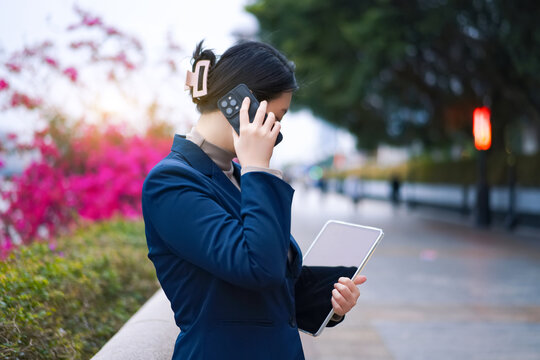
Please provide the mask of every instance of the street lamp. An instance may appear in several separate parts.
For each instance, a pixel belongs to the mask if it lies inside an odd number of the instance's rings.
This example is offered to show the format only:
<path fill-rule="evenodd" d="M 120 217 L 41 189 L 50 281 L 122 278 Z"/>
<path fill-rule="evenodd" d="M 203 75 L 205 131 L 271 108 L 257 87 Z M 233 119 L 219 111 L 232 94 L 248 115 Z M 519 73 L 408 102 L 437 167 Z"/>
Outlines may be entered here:
<path fill-rule="evenodd" d="M 476 149 L 479 151 L 478 162 L 478 180 L 477 187 L 476 210 L 476 223 L 480 226 L 488 226 L 490 223 L 489 194 L 489 188 L 487 182 L 486 157 L 486 152 L 491 146 L 491 133 L 490 110 L 486 107 L 483 107 L 474 109 L 473 118 L 473 132 Z"/>

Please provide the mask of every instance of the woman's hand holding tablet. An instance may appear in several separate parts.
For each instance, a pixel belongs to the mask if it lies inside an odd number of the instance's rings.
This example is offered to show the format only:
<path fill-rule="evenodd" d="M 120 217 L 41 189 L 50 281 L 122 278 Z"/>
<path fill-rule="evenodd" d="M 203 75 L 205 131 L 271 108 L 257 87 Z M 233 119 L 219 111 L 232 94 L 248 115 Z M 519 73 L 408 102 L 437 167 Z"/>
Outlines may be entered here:
<path fill-rule="evenodd" d="M 355 305 L 360 293 L 357 286 L 366 281 L 366 277 L 358 275 L 369 259 L 378 244 L 384 235 L 381 229 L 338 221 L 330 220 L 323 227 L 304 256 L 302 273 L 296 285 L 297 293 L 297 319 L 300 330 L 314 336 L 318 336 L 332 319 L 334 314 L 341 316 L 345 314 Z M 320 312 L 322 316 L 312 315 Z"/>
<path fill-rule="evenodd" d="M 355 306 L 358 299 L 360 295 L 360 292 L 357 286 L 362 284 L 368 279 L 362 275 L 358 275 L 352 280 L 347 277 L 340 277 L 337 283 L 334 284 L 334 290 L 332 290 L 332 297 L 331 301 L 334 313 L 339 316 L 344 316 L 348 312 Z"/>

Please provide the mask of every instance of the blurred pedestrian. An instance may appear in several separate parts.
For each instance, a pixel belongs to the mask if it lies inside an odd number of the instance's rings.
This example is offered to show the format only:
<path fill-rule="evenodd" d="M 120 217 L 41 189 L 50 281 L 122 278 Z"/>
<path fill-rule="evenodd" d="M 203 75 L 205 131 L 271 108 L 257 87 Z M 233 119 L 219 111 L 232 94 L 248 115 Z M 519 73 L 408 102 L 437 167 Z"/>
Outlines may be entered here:
<path fill-rule="evenodd" d="M 395 174 L 391 177 L 391 200 L 394 205 L 395 205 L 399 204 L 400 198 L 400 181 L 399 177 Z"/>

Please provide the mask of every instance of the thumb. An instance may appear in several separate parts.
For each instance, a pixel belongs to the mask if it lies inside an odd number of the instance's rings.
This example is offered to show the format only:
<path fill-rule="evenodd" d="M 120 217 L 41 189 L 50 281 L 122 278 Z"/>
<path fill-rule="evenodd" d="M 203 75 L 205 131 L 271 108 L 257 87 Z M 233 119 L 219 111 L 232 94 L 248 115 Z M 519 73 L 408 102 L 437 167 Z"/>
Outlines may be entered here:
<path fill-rule="evenodd" d="M 366 282 L 367 278 L 367 277 L 362 275 L 358 275 L 353 281 L 355 285 L 360 285 Z"/>

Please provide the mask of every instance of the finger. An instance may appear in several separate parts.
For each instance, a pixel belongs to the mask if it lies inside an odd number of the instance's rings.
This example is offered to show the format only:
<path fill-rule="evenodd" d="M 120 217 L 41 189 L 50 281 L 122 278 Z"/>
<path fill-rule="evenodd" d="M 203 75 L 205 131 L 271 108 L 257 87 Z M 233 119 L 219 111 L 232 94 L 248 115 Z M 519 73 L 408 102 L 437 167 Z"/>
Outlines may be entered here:
<path fill-rule="evenodd" d="M 271 131 L 272 127 L 276 121 L 275 116 L 273 112 L 269 112 L 268 115 L 265 120 L 263 126 L 264 129 L 269 132 Z"/>
<path fill-rule="evenodd" d="M 347 278 L 340 278 L 339 281 L 339 283 L 344 285 L 348 287 L 353 294 L 354 294 L 357 298 L 360 294 L 359 290 L 357 286 L 351 279 Z"/>
<path fill-rule="evenodd" d="M 355 285 L 360 285 L 366 282 L 367 281 L 367 277 L 362 275 L 359 275 L 353 280 Z"/>
<path fill-rule="evenodd" d="M 360 275 L 358 275 L 352 280 L 355 285 L 360 285 L 367 281 L 367 280 L 366 276 Z M 340 277 L 338 280 L 338 282 L 345 284 L 349 281 L 351 281 L 351 279 L 346 277 Z"/>
<path fill-rule="evenodd" d="M 278 135 L 280 131 L 281 127 L 281 123 L 276 121 L 271 131 L 271 137 L 275 139 Z"/>
<path fill-rule="evenodd" d="M 350 309 L 351 305 L 340 293 L 340 292 L 335 289 L 333 290 L 332 291 L 332 296 L 341 307 L 342 309 L 347 311 Z"/>
<path fill-rule="evenodd" d="M 332 296 L 331 301 L 333 307 L 334 313 L 340 316 L 344 316 L 346 313 L 336 301 Z"/>
<path fill-rule="evenodd" d="M 334 285 L 335 289 L 350 303 L 354 306 L 356 303 L 357 298 L 353 292 L 348 286 L 338 283 Z"/>
<path fill-rule="evenodd" d="M 336 291 L 337 289 L 339 293 L 347 302 L 348 306 L 352 307 L 356 305 L 356 302 L 360 296 L 360 293 L 357 295 L 348 287 L 342 284 L 337 284 L 335 285 Z"/>
<path fill-rule="evenodd" d="M 253 122 L 257 127 L 261 126 L 263 122 L 266 112 L 267 105 L 267 101 L 262 101 L 259 106 L 255 115 L 255 118 Z"/>
<path fill-rule="evenodd" d="M 245 97 L 242 103 L 241 110 L 240 108 L 239 116 L 240 120 L 239 121 L 240 125 L 240 129 L 245 128 L 249 123 L 249 113 L 250 99 L 249 97 Z"/>

